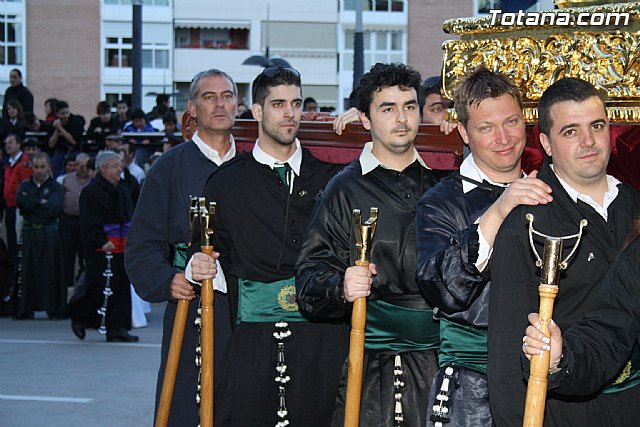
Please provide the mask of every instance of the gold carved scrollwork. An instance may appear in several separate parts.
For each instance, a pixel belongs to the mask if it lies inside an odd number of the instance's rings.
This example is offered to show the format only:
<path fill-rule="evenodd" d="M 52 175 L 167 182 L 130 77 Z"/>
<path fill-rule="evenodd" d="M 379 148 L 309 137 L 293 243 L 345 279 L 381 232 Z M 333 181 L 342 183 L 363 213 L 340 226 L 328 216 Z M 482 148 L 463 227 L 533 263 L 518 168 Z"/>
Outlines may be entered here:
<path fill-rule="evenodd" d="M 640 118 L 640 32 L 597 32 L 576 32 L 572 34 L 554 34 L 541 41 L 531 37 L 517 37 L 493 39 L 448 41 L 443 45 L 444 53 L 443 77 L 444 95 L 452 100 L 454 88 L 460 77 L 481 64 L 510 76 L 521 89 L 525 105 L 529 110 L 536 105 L 543 91 L 557 80 L 566 77 L 577 77 L 588 81 L 606 94 L 608 111 L 611 118 L 619 122 L 638 122 Z M 536 111 L 525 111 L 528 120 L 534 120 L 538 117 Z"/>
<path fill-rule="evenodd" d="M 566 29 L 567 25 L 559 25 L 549 26 L 547 20 L 546 25 L 501 25 L 500 21 L 492 22 L 495 18 L 492 16 L 483 16 L 481 17 L 457 18 L 448 20 L 443 23 L 443 31 L 446 33 L 462 35 L 492 34 L 503 32 L 542 30 L 552 28 L 562 28 Z M 596 2 L 576 1 L 564 1 L 562 6 L 572 6 L 568 8 L 546 11 L 543 12 L 557 14 L 561 13 L 569 16 L 573 23 L 579 14 L 609 13 L 618 14 L 629 14 L 629 19 L 631 23 L 640 21 L 640 3 L 636 2 L 631 2 L 614 4 L 596 5 L 590 5 L 587 7 L 582 7 Z"/>

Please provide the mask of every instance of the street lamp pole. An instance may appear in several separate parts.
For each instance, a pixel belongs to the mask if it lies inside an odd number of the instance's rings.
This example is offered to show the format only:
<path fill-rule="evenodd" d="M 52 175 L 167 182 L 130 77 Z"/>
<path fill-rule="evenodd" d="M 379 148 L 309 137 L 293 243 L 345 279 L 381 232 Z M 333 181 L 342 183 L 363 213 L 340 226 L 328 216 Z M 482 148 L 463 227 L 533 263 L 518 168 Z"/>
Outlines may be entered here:
<path fill-rule="evenodd" d="M 132 109 L 142 108 L 142 6 L 143 0 L 133 0 L 132 21 Z"/>

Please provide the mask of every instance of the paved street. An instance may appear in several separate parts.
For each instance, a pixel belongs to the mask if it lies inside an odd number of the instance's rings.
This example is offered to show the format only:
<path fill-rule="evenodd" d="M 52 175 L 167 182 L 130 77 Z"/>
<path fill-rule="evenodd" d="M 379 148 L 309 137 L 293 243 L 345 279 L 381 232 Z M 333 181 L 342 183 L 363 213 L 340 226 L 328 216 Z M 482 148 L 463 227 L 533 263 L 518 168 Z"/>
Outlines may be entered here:
<path fill-rule="evenodd" d="M 106 343 L 105 338 L 93 330 L 88 330 L 84 341 L 79 341 L 71 332 L 68 320 L 48 321 L 43 313 L 37 313 L 36 320 L 16 321 L 6 318 L 0 318 L 0 425 L 4 427 L 45 426 L 49 427 L 96 426 L 123 427 L 152 426 L 156 377 L 159 362 L 164 304 L 153 304 L 151 313 L 147 314 L 148 326 L 140 329 L 134 329 L 131 333 L 140 337 L 139 343 L 128 344 L 116 343 Z"/>

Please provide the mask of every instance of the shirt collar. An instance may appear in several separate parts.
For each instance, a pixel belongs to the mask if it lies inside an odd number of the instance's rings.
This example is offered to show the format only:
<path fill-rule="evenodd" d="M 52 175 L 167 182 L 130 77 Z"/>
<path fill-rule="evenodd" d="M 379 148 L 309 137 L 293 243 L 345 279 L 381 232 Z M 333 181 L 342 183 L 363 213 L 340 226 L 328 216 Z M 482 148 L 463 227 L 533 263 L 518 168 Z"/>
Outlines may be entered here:
<path fill-rule="evenodd" d="M 556 174 L 556 176 L 563 187 L 571 199 L 576 203 L 580 200 L 594 208 L 606 221 L 608 217 L 608 207 L 615 199 L 619 193 L 618 186 L 621 182 L 616 178 L 610 175 L 606 175 L 607 183 L 607 191 L 605 192 L 603 205 L 601 205 L 586 194 L 581 193 Z M 552 169 L 553 171 L 553 165 L 550 165 Z"/>
<path fill-rule="evenodd" d="M 288 163 L 297 176 L 300 176 L 300 172 L 302 157 L 302 152 L 300 142 L 296 137 L 295 141 L 296 149 L 292 156 L 284 162 L 276 159 L 272 156 L 268 154 L 259 146 L 259 138 L 254 145 L 252 152 L 253 156 L 257 162 L 269 166 L 272 170 L 276 164 L 281 164 Z"/>
<path fill-rule="evenodd" d="M 508 184 L 492 181 L 477 165 L 471 152 L 463 161 L 460 167 L 460 174 L 465 177 L 480 182 L 485 181 L 493 185 L 506 188 Z M 477 187 L 477 185 L 462 179 L 463 191 L 464 195 Z M 524 172 L 522 176 L 526 176 Z"/>
<path fill-rule="evenodd" d="M 218 166 L 227 161 L 233 158 L 236 154 L 236 148 L 235 141 L 233 135 L 230 135 L 230 148 L 223 157 L 220 157 L 218 151 L 212 148 L 203 141 L 199 136 L 197 130 L 193 135 L 192 139 L 198 148 L 202 153 L 205 157 L 214 163 Z"/>
<path fill-rule="evenodd" d="M 23 153 L 22 151 L 21 151 L 20 150 L 17 154 L 9 159 L 9 163 L 12 168 L 21 158 Z"/>
<path fill-rule="evenodd" d="M 364 146 L 359 159 L 362 171 L 362 175 L 365 175 L 377 168 L 379 166 L 380 166 L 386 169 L 393 169 L 379 161 L 372 152 L 373 142 L 367 142 Z M 430 169 L 423 160 L 418 153 L 414 146 L 413 149 L 413 161 L 418 161 L 420 165 L 426 169 Z"/>

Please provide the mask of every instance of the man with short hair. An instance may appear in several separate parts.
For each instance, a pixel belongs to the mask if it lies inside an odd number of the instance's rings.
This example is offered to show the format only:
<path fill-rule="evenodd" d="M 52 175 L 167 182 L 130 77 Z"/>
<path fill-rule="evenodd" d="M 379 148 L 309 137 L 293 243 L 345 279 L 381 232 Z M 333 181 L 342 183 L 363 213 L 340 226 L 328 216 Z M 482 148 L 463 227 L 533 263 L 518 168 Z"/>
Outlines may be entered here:
<path fill-rule="evenodd" d="M 416 219 L 418 256 L 417 277 L 424 295 L 434 307 L 435 316 L 439 321 L 441 345 L 438 355 L 440 370 L 432 385 L 429 401 L 427 426 L 434 426 L 437 422 L 460 426 L 470 425 L 491 426 L 491 418 L 486 374 L 487 356 L 488 298 L 490 286 L 490 273 L 487 267 L 495 236 L 506 215 L 518 204 L 545 204 L 550 201 L 549 186 L 535 178 L 535 173 L 523 179 L 520 159 L 526 143 L 526 136 L 521 97 L 518 89 L 506 75 L 480 67 L 461 80 L 455 91 L 455 103 L 458 120 L 458 130 L 465 144 L 470 147 L 471 154 L 465 158 L 459 170 L 424 194 L 418 202 Z M 473 413 L 473 423 L 468 417 Z M 446 395 L 447 399 L 437 399 Z"/>
<path fill-rule="evenodd" d="M 63 281 L 62 252 L 58 227 L 58 219 L 63 207 L 63 195 L 61 186 L 51 177 L 51 168 L 48 156 L 42 152 L 33 156 L 33 176 L 20 184 L 16 196 L 16 202 L 23 220 L 22 227 L 22 262 L 21 277 L 17 291 L 16 311 L 15 315 L 17 319 L 30 319 L 34 317 L 34 311 L 46 310 L 49 319 L 58 319 L 66 315 L 67 297 L 67 288 Z"/>
<path fill-rule="evenodd" d="M 421 294 L 416 278 L 415 225 L 415 204 L 422 193 L 436 184 L 440 176 L 423 162 L 413 144 L 420 123 L 419 92 L 421 80 L 419 73 L 403 64 L 377 64 L 360 81 L 358 89 L 358 108 L 363 127 L 371 133 L 372 141 L 366 144 L 359 158 L 351 163 L 332 179 L 318 199 L 296 269 L 296 281 L 299 303 L 304 313 L 349 321 L 354 300 L 367 297 L 367 315 L 360 423 L 367 426 L 395 426 L 398 419 L 411 426 L 425 426 L 430 385 L 437 370 L 438 326 L 432 319 L 432 309 Z M 368 217 L 371 207 L 379 208 L 376 227 L 370 247 L 370 267 L 354 266 L 356 249 L 353 233 L 353 209 L 359 209 L 364 217 Z M 332 426 L 342 426 L 344 422 L 347 367 L 345 363 Z"/>
<path fill-rule="evenodd" d="M 118 129 L 123 130 L 130 122 L 130 115 L 128 103 L 125 100 L 121 99 L 117 101 L 116 108 L 116 117 L 118 121 Z"/>
<path fill-rule="evenodd" d="M 79 153 L 75 159 L 77 166 L 77 170 L 65 176 L 62 181 L 63 197 L 64 195 L 63 211 L 60 217 L 59 225 L 63 251 L 64 271 L 64 282 L 65 286 L 74 286 L 75 282 L 75 278 L 76 256 L 77 258 L 79 267 L 82 271 L 85 266 L 80 228 L 79 215 L 79 202 L 81 191 L 90 183 L 91 179 L 87 165 L 91 156 L 85 153 Z"/>
<path fill-rule="evenodd" d="M 231 130 L 235 122 L 237 94 L 237 87 L 229 75 L 217 69 L 211 69 L 197 74 L 191 83 L 188 107 L 190 115 L 197 120 L 197 130 L 189 141 L 162 155 L 155 163 L 146 177 L 133 220 L 125 254 L 126 267 L 137 293 L 145 300 L 152 302 L 167 302 L 164 317 L 164 330 L 162 344 L 162 353 L 157 386 L 156 403 L 159 399 L 178 300 L 193 300 L 190 305 L 169 419 L 169 426 L 196 426 L 199 420 L 198 405 L 195 398 L 198 382 L 198 369 L 194 363 L 198 338 L 195 321 L 199 300 L 192 285 L 185 279 L 184 272 L 187 245 L 190 241 L 189 218 L 190 196 L 200 196 L 209 176 L 222 164 L 235 156 L 236 149 Z M 215 293 L 215 357 L 220 358 L 231 332 L 229 312 L 226 294 Z M 214 376 L 219 379 L 219 373 Z"/>
<path fill-rule="evenodd" d="M 17 254 L 16 217 L 16 193 L 20 184 L 31 176 L 32 170 L 28 163 L 28 157 L 22 150 L 22 140 L 18 135 L 10 134 L 5 139 L 5 151 L 8 156 L 8 164 L 5 165 L 4 172 L 4 180 L 3 197 L 5 205 L 5 228 L 7 236 L 7 244 L 9 253 L 15 262 Z"/>
<path fill-rule="evenodd" d="M 222 361 L 215 401 L 216 425 L 228 427 L 290 425 L 313 427 L 327 426 L 330 422 L 342 364 L 347 346 L 346 332 L 343 320 L 331 321 L 321 317 L 305 317 L 298 309 L 295 297 L 294 267 L 317 195 L 339 166 L 319 162 L 302 146 L 296 136 L 302 116 L 301 75 L 292 68 L 268 67 L 254 79 L 252 86 L 252 112 L 258 123 L 258 138 L 252 150 L 219 169 L 207 182 L 205 192 L 206 200 L 218 202 L 214 221 L 214 246 L 219 254 L 229 292 L 229 298 L 236 326 Z M 192 264 L 193 278 L 198 281 L 216 274 L 214 258 L 199 253 L 194 256 Z"/>
<path fill-rule="evenodd" d="M 553 204 L 534 206 L 520 206 L 513 209 L 502 225 L 495 241 L 491 264 L 491 283 L 488 340 L 488 374 L 491 411 L 496 425 L 522 425 L 526 388 L 521 358 L 522 332 L 528 323 L 527 314 L 539 311 L 540 270 L 536 265 L 529 239 L 527 213 L 533 214 L 533 229 L 548 236 L 570 236 L 578 233 L 580 221 L 585 218 L 588 222 L 577 249 L 560 276 L 558 296 L 555 300 L 553 319 L 563 329 L 569 328 L 597 303 L 597 285 L 617 255 L 630 231 L 632 221 L 640 210 L 640 196 L 635 189 L 606 174 L 611 149 L 608 120 L 602 96 L 589 82 L 574 78 L 563 78 L 554 83 L 543 93 L 538 106 L 541 145 L 554 164 L 544 163 L 537 177 L 549 185 L 553 192 Z M 601 392 L 585 396 L 560 396 L 548 391 L 544 419 L 547 426 L 636 425 L 639 420 L 627 408 L 636 405 L 640 398 L 640 372 L 634 361 Z M 538 254 L 543 255 L 544 239 L 533 235 L 533 243 Z M 566 258 L 575 243 L 574 239 L 565 242 L 561 258 Z M 637 360 L 637 348 L 632 360 Z"/>
<path fill-rule="evenodd" d="M 88 144 L 96 144 L 89 147 L 94 152 L 100 149 L 104 149 L 106 136 L 110 134 L 117 133 L 119 129 L 117 117 L 111 115 L 111 106 L 105 101 L 100 101 L 96 107 L 97 116 L 90 121 L 86 136 Z"/>
<path fill-rule="evenodd" d="M 124 251 L 134 207 L 127 188 L 119 176 L 122 170 L 120 154 L 109 151 L 100 151 L 96 157 L 96 178 L 81 191 L 79 202 L 79 219 L 86 263 L 86 288 L 85 295 L 73 300 L 69 308 L 72 332 L 78 339 L 84 340 L 88 328 L 98 329 L 103 326 L 106 330 L 106 342 L 137 342 L 139 338 L 128 333 L 131 328 L 131 300 L 130 281 L 124 267 Z M 105 305 L 105 293 L 107 278 L 111 292 Z M 107 276 L 107 268 L 112 275 Z"/>
<path fill-rule="evenodd" d="M 424 80 L 421 86 L 422 96 L 424 100 L 422 111 L 422 122 L 425 123 L 441 124 L 446 118 L 447 109 L 451 106 L 451 101 L 445 100 L 442 96 L 440 90 L 442 83 L 440 76 L 434 76 Z"/>
<path fill-rule="evenodd" d="M 145 114 L 143 110 L 138 108 L 132 112 L 131 119 L 131 123 L 124 128 L 123 132 L 138 133 L 144 133 L 155 132 L 157 131 L 151 124 L 147 123 Z M 136 150 L 136 154 L 135 161 L 139 166 L 143 167 L 155 150 L 155 148 L 150 146 L 151 140 L 147 137 L 132 137 L 139 146 Z"/>
<path fill-rule="evenodd" d="M 304 99 L 303 106 L 303 112 L 318 112 L 318 108 L 317 103 L 314 98 L 310 97 L 308 97 Z"/>
<path fill-rule="evenodd" d="M 74 156 L 78 154 L 82 140 L 84 131 L 84 119 L 80 116 L 72 114 L 70 112 L 69 106 L 67 102 L 58 100 L 54 105 L 56 118 L 52 125 L 53 130 L 48 141 L 48 146 L 54 153 L 51 160 L 53 176 L 56 178 L 63 172 L 64 159 L 69 155 Z"/>
<path fill-rule="evenodd" d="M 134 140 L 130 140 L 121 144 L 118 149 L 123 155 L 124 166 L 138 182 L 141 185 L 145 177 L 145 171 L 141 168 L 134 162 L 136 149 L 136 144 Z"/>
<path fill-rule="evenodd" d="M 19 69 L 15 68 L 10 71 L 9 76 L 10 85 L 5 91 L 2 110 L 3 112 L 3 118 L 7 118 L 7 106 L 10 100 L 17 100 L 22 107 L 24 113 L 33 113 L 33 105 L 34 103 L 33 96 L 29 89 L 22 84 L 22 73 Z"/>

